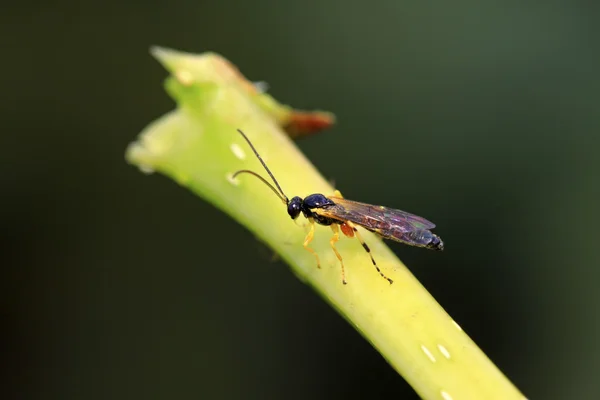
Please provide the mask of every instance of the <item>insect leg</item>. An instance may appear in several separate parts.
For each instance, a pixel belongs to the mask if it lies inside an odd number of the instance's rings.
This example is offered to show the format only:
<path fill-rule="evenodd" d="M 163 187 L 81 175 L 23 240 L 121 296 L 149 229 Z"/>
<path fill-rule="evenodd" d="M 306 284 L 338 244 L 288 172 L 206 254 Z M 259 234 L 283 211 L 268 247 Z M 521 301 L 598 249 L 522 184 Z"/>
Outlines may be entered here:
<path fill-rule="evenodd" d="M 309 219 L 310 226 L 310 230 L 309 232 L 305 238 L 303 245 L 305 249 L 315 256 L 317 263 L 317 267 L 320 268 L 320 261 L 318 255 L 315 251 L 315 250 L 309 247 L 310 242 L 312 241 L 314 237 L 315 225 L 314 219 L 310 218 Z"/>
<path fill-rule="evenodd" d="M 348 223 L 341 223 L 340 226 L 342 232 L 346 237 L 353 238 L 355 235 L 354 228 L 353 228 L 346 224 Z"/>
<path fill-rule="evenodd" d="M 338 225 L 334 223 L 334 224 L 331 225 L 331 228 L 334 233 L 333 237 L 330 240 L 330 244 L 333 250 L 341 264 L 342 279 L 342 283 L 345 284 L 347 283 L 345 276 L 345 272 L 344 265 L 342 257 L 337 250 L 335 246 L 335 243 L 339 241 L 339 229 Z"/>
<path fill-rule="evenodd" d="M 373 257 L 370 249 L 366 243 L 364 241 L 361 235 L 358 231 L 354 224 L 348 221 L 349 222 L 345 222 L 346 224 L 352 228 L 353 228 L 355 236 L 359 241 L 365 250 L 369 255 L 374 266 L 379 274 L 391 284 L 393 283 L 393 280 L 389 278 L 384 274 L 381 271 L 377 265 Z"/>

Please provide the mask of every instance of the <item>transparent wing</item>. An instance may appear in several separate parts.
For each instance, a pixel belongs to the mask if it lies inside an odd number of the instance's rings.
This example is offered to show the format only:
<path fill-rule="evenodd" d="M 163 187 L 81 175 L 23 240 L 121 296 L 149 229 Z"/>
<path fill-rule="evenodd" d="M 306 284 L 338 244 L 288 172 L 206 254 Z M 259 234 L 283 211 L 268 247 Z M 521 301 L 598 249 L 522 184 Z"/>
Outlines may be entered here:
<path fill-rule="evenodd" d="M 423 218 L 400 210 L 357 202 L 333 196 L 329 197 L 335 204 L 335 206 L 314 210 L 315 213 L 342 221 L 350 221 L 365 228 L 379 233 L 388 232 L 394 232 L 399 233 L 433 229 L 436 225 Z"/>

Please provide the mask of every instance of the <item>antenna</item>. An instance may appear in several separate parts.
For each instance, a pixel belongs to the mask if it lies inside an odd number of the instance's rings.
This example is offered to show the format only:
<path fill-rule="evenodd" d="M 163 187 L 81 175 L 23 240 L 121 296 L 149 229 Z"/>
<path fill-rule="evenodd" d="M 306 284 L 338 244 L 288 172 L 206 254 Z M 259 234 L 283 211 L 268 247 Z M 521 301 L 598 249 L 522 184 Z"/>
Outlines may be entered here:
<path fill-rule="evenodd" d="M 286 198 L 282 197 L 282 196 L 272 184 L 271 184 L 264 178 L 255 172 L 250 170 L 240 170 L 231 175 L 234 180 L 236 176 L 243 173 L 247 173 L 252 175 L 258 178 L 259 179 L 273 190 L 276 195 L 285 203 L 283 204 L 288 204 L 289 201 L 286 196 Z"/>
<path fill-rule="evenodd" d="M 256 156 L 263 166 L 277 187 L 278 191 L 265 179 L 254 171 L 246 170 L 240 170 L 234 173 L 233 178 L 242 173 L 248 173 L 256 177 L 272 189 L 276 194 L 285 204 L 289 204 L 289 200 L 281 188 L 274 176 L 269 169 L 247 136 L 239 128 L 237 130 L 247 142 L 253 151 Z"/>

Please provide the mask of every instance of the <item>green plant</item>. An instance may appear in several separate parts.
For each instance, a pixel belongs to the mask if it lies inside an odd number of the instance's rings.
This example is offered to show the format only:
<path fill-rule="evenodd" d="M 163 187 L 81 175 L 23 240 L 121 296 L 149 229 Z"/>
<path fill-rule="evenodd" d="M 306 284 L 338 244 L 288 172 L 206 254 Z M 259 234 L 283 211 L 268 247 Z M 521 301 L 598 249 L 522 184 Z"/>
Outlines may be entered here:
<path fill-rule="evenodd" d="M 243 128 L 266 160 L 287 194 L 304 196 L 311 193 L 331 194 L 334 190 L 297 148 L 280 126 L 289 126 L 296 114 L 267 95 L 256 91 L 227 61 L 215 54 L 194 55 L 156 48 L 152 53 L 172 73 L 166 82 L 167 91 L 177 102 L 178 108 L 149 125 L 127 151 L 126 160 L 146 171 L 158 171 L 170 177 L 231 216 L 270 246 L 288 263 L 299 278 L 309 284 L 359 331 L 413 387 L 423 399 L 480 399 L 524 399 L 523 395 L 517 390 L 441 307 L 379 238 L 368 232 L 362 232 L 383 271 L 395 282 L 391 285 L 376 273 L 361 246 L 354 240 L 339 241 L 338 247 L 344 258 L 349 284 L 342 285 L 338 261 L 329 247 L 330 232 L 318 231 L 312 246 L 319 252 L 324 267 L 317 270 L 314 257 L 303 249 L 304 230 L 294 226 L 279 199 L 258 180 L 245 175 L 232 180 L 232 172 L 241 169 L 251 169 L 262 172 L 262 168 L 236 129 Z M 313 118 L 326 120 L 332 116 L 325 113 L 315 113 Z"/>

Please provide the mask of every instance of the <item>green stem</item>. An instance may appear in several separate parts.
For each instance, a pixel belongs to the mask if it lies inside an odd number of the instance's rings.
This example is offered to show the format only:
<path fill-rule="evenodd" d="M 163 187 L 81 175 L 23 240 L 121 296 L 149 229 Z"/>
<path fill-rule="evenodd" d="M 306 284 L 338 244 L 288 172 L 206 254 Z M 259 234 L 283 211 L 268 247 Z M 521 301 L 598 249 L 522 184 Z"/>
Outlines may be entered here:
<path fill-rule="evenodd" d="M 172 178 L 228 214 L 273 248 L 292 268 L 299 278 L 309 284 L 344 316 L 388 361 L 424 399 L 503 399 L 525 399 L 522 395 L 451 318 L 380 239 L 368 232 L 362 233 L 383 272 L 395 281 L 391 285 L 374 270 L 367 255 L 356 240 L 340 240 L 338 249 L 344 258 L 348 284 L 342 285 L 339 264 L 329 245 L 331 231 L 318 226 L 312 247 L 319 253 L 323 267 L 317 270 L 314 256 L 303 249 L 302 244 L 306 231 L 292 222 L 280 200 L 259 180 L 245 174 L 232 181 L 231 174 L 238 169 L 250 169 L 263 174 L 263 170 L 246 143 L 236 131 L 238 127 L 248 135 L 275 175 L 288 196 L 305 196 L 312 193 L 332 194 L 334 190 L 279 127 L 289 111 L 267 95 L 256 93 L 253 88 L 227 61 L 215 54 L 192 55 L 164 49 L 154 49 L 153 53 L 172 75 L 166 82 L 167 91 L 177 100 L 178 108 L 147 127 L 137 141 L 128 148 L 126 159 L 146 171 L 158 171 Z"/>

